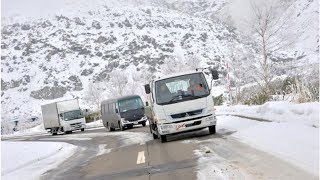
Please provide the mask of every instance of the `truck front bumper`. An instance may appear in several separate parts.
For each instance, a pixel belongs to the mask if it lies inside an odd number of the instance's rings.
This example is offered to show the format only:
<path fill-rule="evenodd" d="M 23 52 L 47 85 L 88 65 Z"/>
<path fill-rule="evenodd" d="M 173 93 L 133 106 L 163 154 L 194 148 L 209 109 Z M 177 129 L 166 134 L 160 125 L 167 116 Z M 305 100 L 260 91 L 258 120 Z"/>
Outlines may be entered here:
<path fill-rule="evenodd" d="M 71 131 L 78 130 L 86 128 L 86 125 L 84 124 L 74 124 L 76 125 L 72 125 L 64 127 L 66 131 Z"/>
<path fill-rule="evenodd" d="M 157 125 L 159 134 L 161 135 L 174 134 L 187 131 L 191 131 L 197 129 L 199 129 L 211 126 L 216 125 L 216 121 L 217 121 L 216 117 L 217 116 L 211 115 L 209 116 L 208 116 L 194 120 L 186 121 L 178 123 L 173 123 L 159 124 Z"/>

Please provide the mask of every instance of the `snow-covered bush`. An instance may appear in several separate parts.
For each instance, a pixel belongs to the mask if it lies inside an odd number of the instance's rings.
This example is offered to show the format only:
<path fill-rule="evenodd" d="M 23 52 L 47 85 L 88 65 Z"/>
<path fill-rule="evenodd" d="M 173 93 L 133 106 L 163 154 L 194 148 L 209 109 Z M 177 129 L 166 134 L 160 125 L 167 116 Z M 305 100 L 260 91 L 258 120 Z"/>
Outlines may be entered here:
<path fill-rule="evenodd" d="M 12 134 L 14 131 L 13 130 L 15 126 L 14 123 L 8 120 L 2 120 L 1 123 L 1 132 L 2 136 L 4 134 Z"/>

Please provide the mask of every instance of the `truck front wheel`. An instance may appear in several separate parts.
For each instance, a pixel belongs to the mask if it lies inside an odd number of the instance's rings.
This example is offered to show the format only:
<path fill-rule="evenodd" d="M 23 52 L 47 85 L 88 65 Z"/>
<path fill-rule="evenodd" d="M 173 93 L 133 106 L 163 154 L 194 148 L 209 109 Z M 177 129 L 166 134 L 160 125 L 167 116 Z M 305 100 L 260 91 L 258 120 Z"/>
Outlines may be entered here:
<path fill-rule="evenodd" d="M 158 135 L 153 133 L 152 132 L 153 138 L 154 139 L 158 139 Z"/>
<path fill-rule="evenodd" d="M 216 125 L 212 125 L 214 126 L 209 126 L 209 133 L 211 134 L 215 134 L 216 132 Z"/>
<path fill-rule="evenodd" d="M 146 122 L 145 121 L 141 123 L 143 127 L 146 126 Z"/>
<path fill-rule="evenodd" d="M 81 131 L 84 131 L 84 128 L 81 128 Z"/>
<path fill-rule="evenodd" d="M 160 135 L 160 139 L 162 143 L 168 142 L 167 141 L 167 136 L 165 135 Z"/>

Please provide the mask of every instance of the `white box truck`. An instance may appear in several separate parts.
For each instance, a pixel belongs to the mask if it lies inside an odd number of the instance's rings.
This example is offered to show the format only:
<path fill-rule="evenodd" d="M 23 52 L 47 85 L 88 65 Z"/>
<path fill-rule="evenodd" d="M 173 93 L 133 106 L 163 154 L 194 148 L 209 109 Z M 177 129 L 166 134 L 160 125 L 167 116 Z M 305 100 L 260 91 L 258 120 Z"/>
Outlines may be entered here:
<path fill-rule="evenodd" d="M 145 113 L 150 123 L 150 131 L 153 135 L 154 139 L 160 138 L 161 142 L 167 142 L 167 135 L 172 135 L 180 133 L 202 129 L 208 127 L 210 134 L 214 134 L 216 131 L 216 117 L 214 111 L 214 106 L 213 99 L 210 92 L 211 92 L 212 82 L 214 79 L 218 79 L 218 71 L 211 69 L 209 69 L 212 75 L 211 86 L 209 87 L 203 72 L 204 68 L 202 71 L 195 71 L 166 76 L 152 81 L 148 84 L 145 85 L 145 91 L 148 96 L 147 106 L 145 109 Z"/>
<path fill-rule="evenodd" d="M 53 135 L 57 135 L 58 132 L 63 132 L 66 134 L 73 132 L 71 131 L 79 130 L 84 131 L 85 127 L 86 127 L 85 120 L 85 119 L 81 110 L 78 101 L 78 99 L 70 99 L 72 100 L 68 100 L 57 102 L 52 103 L 44 105 L 41 106 L 42 111 L 42 115 L 44 127 L 45 129 L 50 131 Z"/>

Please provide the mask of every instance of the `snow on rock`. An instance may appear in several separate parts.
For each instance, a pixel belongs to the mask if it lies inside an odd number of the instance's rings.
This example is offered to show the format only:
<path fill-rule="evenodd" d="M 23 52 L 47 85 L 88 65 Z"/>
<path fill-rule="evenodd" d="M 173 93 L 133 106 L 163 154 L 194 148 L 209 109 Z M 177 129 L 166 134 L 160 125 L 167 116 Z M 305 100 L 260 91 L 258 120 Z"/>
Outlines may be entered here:
<path fill-rule="evenodd" d="M 303 169 L 308 172 L 319 175 L 319 128 L 315 128 L 310 126 L 306 126 L 302 125 L 303 121 L 300 119 L 301 123 L 292 123 L 292 121 L 268 122 L 263 122 L 228 116 L 220 116 L 217 121 L 218 125 L 218 129 L 225 129 L 237 132 L 231 135 L 243 142 L 248 144 L 255 148 L 272 154 Z M 291 114 L 286 114 L 289 116 L 294 116 Z M 288 113 L 288 109 L 284 108 Z M 305 108 L 305 105 L 301 106 Z"/>
<path fill-rule="evenodd" d="M 47 171 L 55 168 L 65 160 L 69 157 L 73 155 L 76 149 L 76 146 L 66 143 L 40 142 L 1 142 L 1 179 L 6 180 L 11 180 L 20 179 L 22 178 L 28 180 L 40 179 L 40 176 Z"/>
<path fill-rule="evenodd" d="M 276 122 L 292 122 L 305 125 L 314 127 L 319 128 L 319 109 L 320 103 L 318 102 L 295 104 L 290 102 L 284 101 L 279 101 L 275 102 L 268 102 L 262 105 L 256 106 L 237 105 L 235 106 L 225 106 L 217 107 L 217 114 L 230 114 L 261 118 Z"/>

